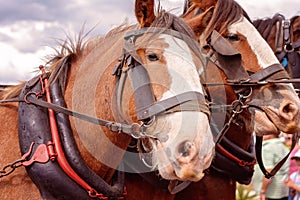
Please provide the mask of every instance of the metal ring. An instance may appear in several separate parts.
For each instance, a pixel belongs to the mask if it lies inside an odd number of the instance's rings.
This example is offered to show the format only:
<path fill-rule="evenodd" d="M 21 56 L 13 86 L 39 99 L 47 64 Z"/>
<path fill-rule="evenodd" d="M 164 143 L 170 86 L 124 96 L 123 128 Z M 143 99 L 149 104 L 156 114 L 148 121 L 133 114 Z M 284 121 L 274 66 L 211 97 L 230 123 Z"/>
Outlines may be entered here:
<path fill-rule="evenodd" d="M 153 126 L 153 124 L 156 119 L 155 115 L 153 116 L 152 116 L 150 120 L 145 123 L 144 121 L 142 124 L 142 126 L 146 128 L 150 127 L 152 124 Z"/>
<path fill-rule="evenodd" d="M 141 131 L 142 127 L 143 126 L 137 123 L 133 123 L 131 126 L 131 135 L 130 133 L 131 137 L 133 137 L 135 139 L 140 139 L 142 136 Z"/>
<path fill-rule="evenodd" d="M 239 114 L 243 112 L 243 106 L 244 106 L 243 102 L 239 101 L 240 100 L 236 100 L 234 101 L 233 101 L 231 105 L 232 107 L 232 112 L 236 114 Z M 240 108 L 238 110 L 235 108 Z"/>
<path fill-rule="evenodd" d="M 145 166 L 147 166 L 149 168 L 153 169 L 153 165 L 148 164 L 145 159 L 143 155 L 141 159 Z"/>
<path fill-rule="evenodd" d="M 248 94 L 246 95 L 243 94 L 239 94 L 239 97 L 243 99 L 245 99 L 251 96 L 253 91 L 252 87 L 250 87 L 250 90 Z"/>
<path fill-rule="evenodd" d="M 292 52 L 294 52 L 294 49 L 291 43 L 287 44 L 284 45 L 284 50 L 289 53 Z M 290 49 L 287 47 L 291 47 L 291 49 Z"/>

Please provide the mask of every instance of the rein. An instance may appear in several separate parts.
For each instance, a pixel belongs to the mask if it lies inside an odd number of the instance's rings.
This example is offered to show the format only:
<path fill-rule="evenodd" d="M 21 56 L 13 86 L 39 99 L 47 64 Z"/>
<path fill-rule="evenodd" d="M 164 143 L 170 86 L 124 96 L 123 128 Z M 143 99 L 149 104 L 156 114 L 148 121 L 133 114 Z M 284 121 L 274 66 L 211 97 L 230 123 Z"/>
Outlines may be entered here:
<path fill-rule="evenodd" d="M 143 129 L 143 125 L 141 125 L 136 123 L 130 124 L 132 125 L 118 123 L 116 122 L 109 121 L 94 117 L 83 114 L 58 105 L 39 99 L 40 94 L 36 93 L 29 93 L 23 98 L 25 99 L 15 98 L 3 100 L 0 100 L 0 103 L 19 102 L 25 102 L 29 104 L 33 104 L 44 108 L 51 109 L 57 113 L 61 113 L 81 119 L 85 121 L 99 125 L 104 126 L 110 130 L 111 131 L 121 133 L 119 132 L 125 133 L 131 136 L 138 136 L 140 132 L 141 133 Z"/>
<path fill-rule="evenodd" d="M 262 159 L 262 156 L 257 156 L 257 162 L 262 172 L 265 176 L 268 180 L 269 179 L 275 175 L 286 161 L 289 157 L 296 144 L 298 141 L 299 137 L 299 133 L 295 133 L 292 138 L 292 144 L 289 152 L 285 157 L 280 160 L 270 172 L 265 169 Z M 258 155 L 262 155 L 262 144 L 263 138 L 260 136 L 256 136 L 256 144 L 258 145 L 255 145 L 256 154 Z"/>

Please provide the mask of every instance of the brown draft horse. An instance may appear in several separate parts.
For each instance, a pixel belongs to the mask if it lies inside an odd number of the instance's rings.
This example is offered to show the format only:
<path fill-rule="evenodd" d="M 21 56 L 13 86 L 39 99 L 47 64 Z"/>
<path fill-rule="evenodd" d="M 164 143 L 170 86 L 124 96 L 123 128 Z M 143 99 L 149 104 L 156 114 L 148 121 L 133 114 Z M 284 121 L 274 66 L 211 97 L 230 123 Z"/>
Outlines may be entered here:
<path fill-rule="evenodd" d="M 61 54 L 52 59 L 50 67 L 46 70 L 41 66 L 41 75 L 29 81 L 2 92 L 0 111 L 1 116 L 0 141 L 0 164 L 1 168 L 0 191 L 0 199 L 85 199 L 113 197 L 123 197 L 122 168 L 117 168 L 132 137 L 141 138 L 147 142 L 143 147 L 153 149 L 151 153 L 153 167 L 158 170 L 161 177 L 171 180 L 198 181 L 204 176 L 203 171 L 209 167 L 214 155 L 214 147 L 213 138 L 209 124 L 209 110 L 199 73 L 203 73 L 203 60 L 192 31 L 180 18 L 163 11 L 154 16 L 154 1 L 137 1 L 135 9 L 138 22 L 138 28 L 119 26 L 104 37 L 91 39 L 86 44 L 80 39 L 77 45 L 64 46 Z M 69 126 L 61 123 L 70 119 L 65 114 L 71 115 Z M 22 154 L 22 158 L 13 163 Z M 64 100 L 60 99 L 63 94 Z"/>
<path fill-rule="evenodd" d="M 206 68 L 206 82 L 211 83 L 218 83 L 222 82 L 226 86 L 221 86 L 210 84 L 207 85 L 207 91 L 213 103 L 220 104 L 230 104 L 238 99 L 238 95 L 246 98 L 243 105 L 257 103 L 264 108 L 253 111 L 250 107 L 246 108 L 239 114 L 234 123 L 231 123 L 225 135 L 226 139 L 232 142 L 222 145 L 229 149 L 234 161 L 230 162 L 243 162 L 251 153 L 252 146 L 251 139 L 254 132 L 258 135 L 274 133 L 279 134 L 280 131 L 287 131 L 294 134 L 299 128 L 299 121 L 297 118 L 299 114 L 297 96 L 293 88 L 285 84 L 273 84 L 261 86 L 252 86 L 252 93 L 240 93 L 236 86 L 231 87 L 227 85 L 231 78 L 238 80 L 242 79 L 247 80 L 247 75 L 241 75 L 238 67 L 231 70 L 231 71 L 219 65 L 227 65 L 229 67 L 234 67 L 234 62 L 229 62 L 236 59 L 234 55 L 238 54 L 242 65 L 247 72 L 255 74 L 265 70 L 268 75 L 260 80 L 277 79 L 267 72 L 271 65 L 276 64 L 279 68 L 279 63 L 269 47 L 251 23 L 247 13 L 235 2 L 231 0 L 192 0 L 187 2 L 187 8 L 183 17 L 192 28 L 199 38 L 200 44 L 209 59 L 215 58 L 216 54 L 221 54 L 227 58 L 225 63 L 221 64 L 223 57 L 219 55 L 214 61 L 218 64 L 214 65 L 209 63 Z M 214 163 L 220 162 L 216 156 L 211 167 L 200 181 L 192 183 L 180 192 L 171 195 L 166 186 L 163 188 L 163 180 L 159 178 L 155 179 L 146 175 L 142 177 L 138 174 L 126 174 L 125 183 L 130 190 L 136 192 L 128 194 L 127 199 L 160 199 L 223 200 L 235 200 L 236 180 L 246 184 L 250 182 L 252 175 L 254 162 L 249 162 L 249 171 L 238 171 L 237 168 L 229 163 L 222 163 L 224 168 L 215 168 Z M 223 117 L 217 113 L 212 113 L 212 118 L 220 131 L 224 125 Z M 226 113 L 225 123 L 229 121 L 232 115 L 232 110 L 228 110 Z M 212 37 L 216 30 L 222 37 L 218 36 L 219 42 Z M 287 96 L 281 96 L 286 92 L 292 95 L 291 99 Z M 148 188 L 149 194 L 140 188 Z M 248 177 L 247 181 L 241 180 L 243 176 Z M 244 154 L 238 154 L 242 151 L 249 152 Z M 292 126 L 287 129 L 286 123 Z M 288 76 L 280 76 L 276 78 L 283 78 Z M 286 111 L 291 114 L 286 115 Z M 273 116 L 276 112 L 277 117 Z M 219 44 L 221 40 L 223 44 Z M 217 145 L 217 153 L 219 148 Z M 284 70 L 280 67 L 283 73 Z M 272 100 L 277 100 L 281 103 Z M 273 111 L 270 112 L 270 107 Z M 236 154 L 232 153 L 240 152 Z"/>
<path fill-rule="evenodd" d="M 284 66 L 291 77 L 296 78 L 300 78 L 300 72 L 299 68 L 300 64 L 300 16 L 296 15 L 289 19 L 285 19 L 285 17 L 281 14 L 277 13 L 271 18 L 257 19 L 253 21 L 254 25 L 271 47 L 276 56 L 279 60 Z M 300 83 L 294 83 L 294 85 L 298 90 L 300 87 Z"/>

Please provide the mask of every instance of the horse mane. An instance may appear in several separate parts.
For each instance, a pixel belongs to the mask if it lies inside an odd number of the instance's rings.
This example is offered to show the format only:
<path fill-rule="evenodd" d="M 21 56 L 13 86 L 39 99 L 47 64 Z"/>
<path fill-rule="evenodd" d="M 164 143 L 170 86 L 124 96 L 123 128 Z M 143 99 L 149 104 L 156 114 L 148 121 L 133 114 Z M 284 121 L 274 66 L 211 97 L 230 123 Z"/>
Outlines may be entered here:
<path fill-rule="evenodd" d="M 286 18 L 281 14 L 277 13 L 271 18 L 267 17 L 262 19 L 258 19 L 253 21 L 253 24 L 260 33 L 261 34 L 263 38 L 267 39 L 271 34 L 270 35 L 273 26 L 274 26 L 275 23 L 279 22 L 281 25 L 282 21 Z"/>
<path fill-rule="evenodd" d="M 20 83 L 16 85 L 12 86 L 8 86 L 8 87 L 1 91 L 0 92 L 0 99 L 4 100 L 12 98 L 15 98 L 19 96 L 26 83 L 25 82 L 21 82 L 23 83 Z"/>
<path fill-rule="evenodd" d="M 292 24 L 293 24 L 295 20 L 299 17 L 300 17 L 300 13 L 299 15 L 296 15 L 294 16 L 290 19 L 291 23 Z"/>
<path fill-rule="evenodd" d="M 160 10 L 157 16 L 151 25 L 151 27 L 155 27 L 160 28 L 174 30 L 186 35 L 192 38 L 195 38 L 195 35 L 192 29 L 185 23 L 183 19 L 175 15 L 170 13 L 163 10 L 161 12 Z"/>

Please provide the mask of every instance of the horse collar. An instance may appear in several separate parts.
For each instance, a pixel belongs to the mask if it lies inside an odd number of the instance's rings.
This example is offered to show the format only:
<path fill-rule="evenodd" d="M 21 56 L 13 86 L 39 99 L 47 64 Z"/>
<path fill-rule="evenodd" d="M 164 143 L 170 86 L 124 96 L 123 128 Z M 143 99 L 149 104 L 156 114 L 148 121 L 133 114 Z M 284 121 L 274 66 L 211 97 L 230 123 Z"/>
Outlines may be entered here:
<path fill-rule="evenodd" d="M 40 152 L 43 152 L 43 147 L 53 143 L 53 138 L 51 137 L 50 122 L 49 124 L 48 110 L 45 108 L 24 102 L 20 102 L 18 115 L 19 121 L 19 138 L 21 153 L 24 154 L 32 148 L 33 154 L 29 162 L 25 163 L 27 165 L 26 169 L 28 174 L 39 189 L 43 198 L 50 199 L 54 198 L 57 199 L 63 198 L 72 199 L 91 199 L 97 197 L 103 200 L 104 196 L 122 196 L 123 190 L 123 181 L 124 175 L 120 172 L 118 172 L 117 181 L 113 187 L 109 186 L 105 181 L 98 176 L 85 164 L 80 156 L 75 143 L 67 115 L 60 113 L 56 114 L 58 128 L 60 132 L 62 139 L 64 153 L 71 168 L 78 177 L 88 186 L 90 185 L 103 193 L 103 194 L 95 192 L 92 188 L 89 193 L 75 181 L 74 177 L 70 178 L 64 171 L 56 160 L 55 152 L 49 155 L 53 158 L 51 159 L 42 160 L 33 158 Z M 43 87 L 40 81 L 34 81 L 33 85 L 31 80 L 25 86 L 21 94 L 20 98 L 24 98 L 29 93 L 37 93 L 41 91 Z M 51 85 L 51 95 L 53 100 L 60 105 L 65 106 L 57 81 Z M 36 144 L 32 147 L 32 141 Z M 46 99 L 43 95 L 41 98 Z"/>

